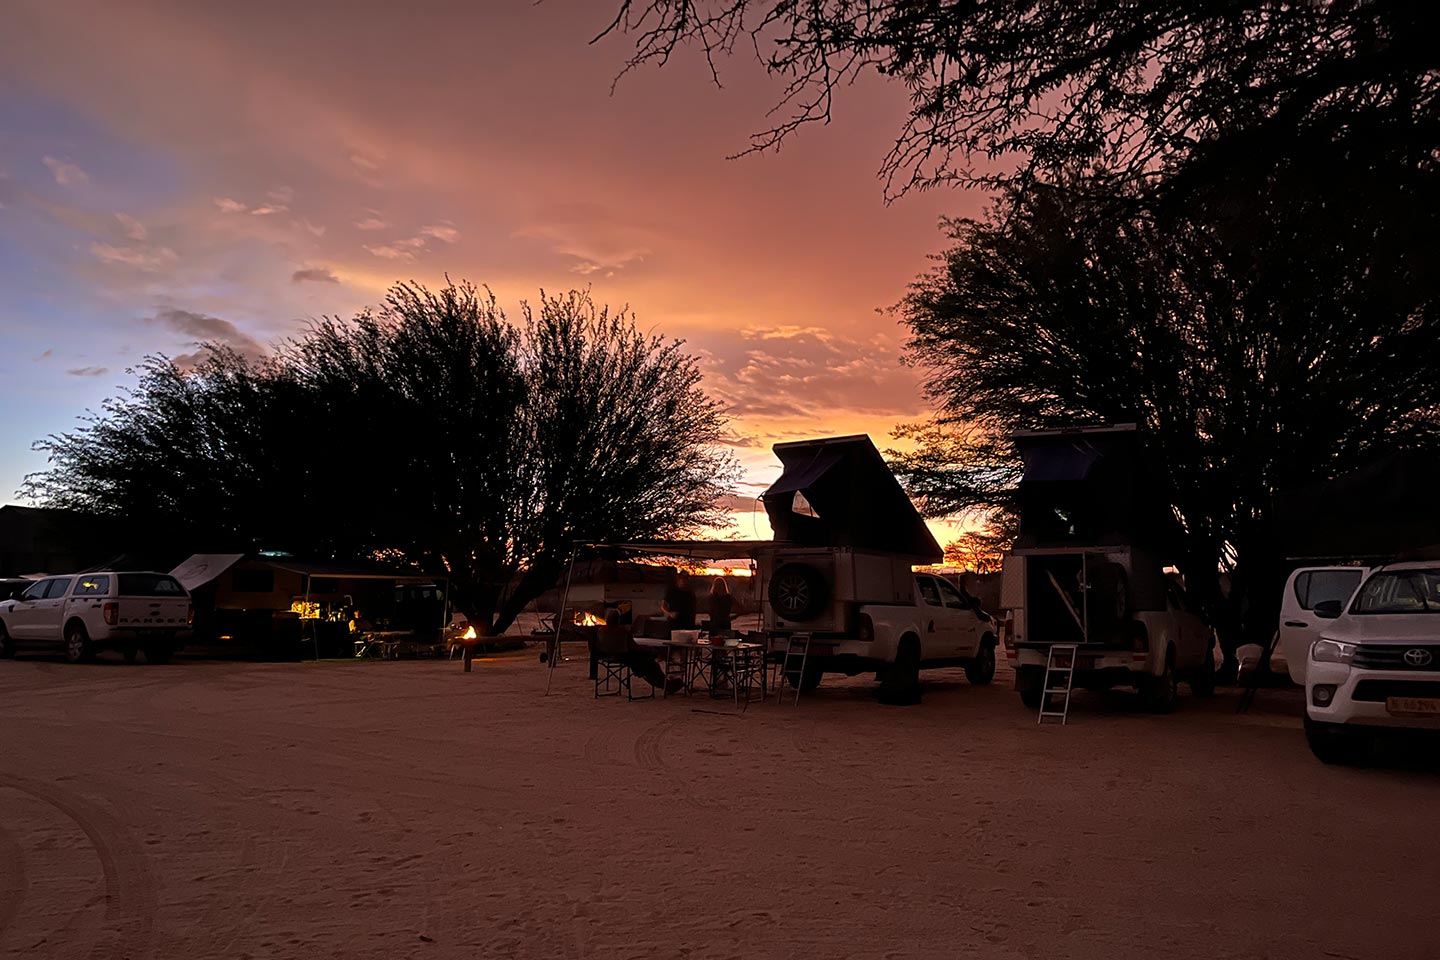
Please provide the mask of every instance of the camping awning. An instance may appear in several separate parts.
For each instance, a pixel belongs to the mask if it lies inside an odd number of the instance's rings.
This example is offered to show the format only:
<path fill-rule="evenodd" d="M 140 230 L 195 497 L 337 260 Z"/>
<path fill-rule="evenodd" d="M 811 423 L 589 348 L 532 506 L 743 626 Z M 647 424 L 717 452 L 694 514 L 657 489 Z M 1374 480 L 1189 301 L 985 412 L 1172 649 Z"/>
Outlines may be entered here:
<path fill-rule="evenodd" d="M 782 476 L 761 495 L 777 541 L 816 546 L 840 546 L 897 554 L 919 563 L 936 563 L 942 559 L 942 550 L 877 449 L 866 434 L 777 444 L 773 449 L 785 468 Z M 803 498 L 806 512 L 797 511 L 797 494 Z"/>
<path fill-rule="evenodd" d="M 198 554 L 192 556 L 169 572 L 186 590 L 191 592 L 211 582 L 244 558 L 244 554 Z"/>
<path fill-rule="evenodd" d="M 352 580 L 384 580 L 410 582 L 434 582 L 445 580 L 445 576 L 437 576 L 419 573 L 415 571 L 389 571 L 338 563 L 298 561 L 287 558 L 267 559 L 262 561 L 273 568 L 317 578 Z"/>
<path fill-rule="evenodd" d="M 745 541 L 701 540 L 650 540 L 642 541 L 591 543 L 577 545 L 598 550 L 612 549 L 635 555 L 682 558 L 712 561 L 750 559 L 754 556 L 757 549 L 770 545 L 773 541 L 749 540 Z"/>

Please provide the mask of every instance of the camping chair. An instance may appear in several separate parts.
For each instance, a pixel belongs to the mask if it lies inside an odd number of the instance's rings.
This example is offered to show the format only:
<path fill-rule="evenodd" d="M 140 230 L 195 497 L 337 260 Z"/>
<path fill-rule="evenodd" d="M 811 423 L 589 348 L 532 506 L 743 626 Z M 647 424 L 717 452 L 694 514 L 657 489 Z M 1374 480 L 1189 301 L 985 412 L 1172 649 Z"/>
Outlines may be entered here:
<path fill-rule="evenodd" d="M 734 689 L 736 706 L 758 700 L 763 701 L 768 696 L 766 652 L 762 645 L 737 649 L 730 653 L 732 669 L 730 679 Z"/>
<path fill-rule="evenodd" d="M 595 637 L 591 642 L 595 652 L 594 698 L 618 696 L 623 692 L 628 701 L 651 699 L 656 695 L 653 685 L 647 695 L 637 696 L 633 693 L 634 675 L 627 658 L 630 644 L 630 628 L 615 626 L 605 626 L 597 629 Z"/>

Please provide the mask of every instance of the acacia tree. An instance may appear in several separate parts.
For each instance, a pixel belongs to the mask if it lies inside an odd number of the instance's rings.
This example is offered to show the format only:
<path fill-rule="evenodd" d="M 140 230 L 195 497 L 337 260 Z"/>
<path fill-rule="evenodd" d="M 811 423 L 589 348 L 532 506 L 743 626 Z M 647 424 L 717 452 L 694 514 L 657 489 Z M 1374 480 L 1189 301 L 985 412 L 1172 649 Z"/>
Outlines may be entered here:
<path fill-rule="evenodd" d="M 752 50 L 768 71 L 786 82 L 775 125 L 753 137 L 750 150 L 769 149 L 806 124 L 829 122 L 836 93 L 870 70 L 902 83 L 910 94 L 910 112 L 881 168 L 888 196 L 945 182 L 999 184 L 1069 167 L 1102 164 L 1125 180 L 1162 179 L 1182 169 L 1190 182 L 1200 183 L 1241 157 L 1264 163 L 1266 144 L 1307 135 L 1369 154 L 1381 146 L 1374 135 L 1404 147 L 1412 163 L 1434 163 L 1431 149 L 1440 139 L 1440 49 L 1433 43 L 1430 4 L 1413 0 L 1156 0 L 656 0 L 623 0 L 601 36 L 622 31 L 636 40 L 627 68 L 667 61 L 685 46 L 701 50 L 718 82 L 719 62 L 739 49 Z"/>
<path fill-rule="evenodd" d="M 1433 231 L 1415 235 L 1386 221 L 1383 210 L 1398 200 L 1394 186 L 1370 182 L 1370 190 L 1343 197 L 1236 178 L 1210 189 L 1181 216 L 1162 216 L 1138 206 L 1098 201 L 1060 186 L 1013 190 L 985 220 L 950 223 L 955 246 L 912 289 L 901 310 L 912 331 L 909 355 L 927 371 L 926 388 L 941 410 L 939 422 L 924 428 L 920 453 L 900 460 L 912 487 L 946 491 L 931 507 L 938 512 L 1012 505 L 1018 462 L 1005 439 L 1016 429 L 1090 422 L 1140 423 L 1149 469 L 1185 530 L 1185 556 L 1178 558 L 1197 594 L 1220 614 L 1217 572 L 1226 568 L 1240 575 L 1266 565 L 1272 545 L 1267 524 L 1274 493 L 1352 469 L 1379 450 L 1440 447 L 1440 384 L 1432 375 L 1440 356 L 1440 318 L 1433 275 L 1424 268 L 1440 251 Z M 1357 257 L 1354 251 L 1377 244 L 1391 252 L 1381 261 Z M 972 469 L 976 460 L 1011 465 L 1011 471 Z M 1434 192 L 1416 196 L 1437 220 Z M 951 484 L 946 471 L 958 471 L 966 483 Z M 1274 629 L 1257 615 L 1258 630 Z M 1250 598 L 1264 610 L 1268 597 Z"/>
<path fill-rule="evenodd" d="M 596 306 L 584 292 L 541 299 L 518 327 L 509 323 L 493 297 L 463 283 L 436 292 L 409 283 L 392 289 L 382 308 L 347 321 L 327 320 L 278 347 L 272 359 L 254 363 L 214 346 L 191 372 L 159 357 L 146 361 L 138 386 L 69 433 L 50 437 L 36 446 L 50 455 L 51 469 L 28 478 L 26 493 L 44 503 L 126 518 L 152 542 L 180 550 L 273 548 L 340 560 L 386 559 L 449 578 L 455 604 L 480 630 L 497 635 L 532 600 L 554 585 L 575 542 L 680 535 L 727 522 L 717 505 L 736 477 L 736 466 L 720 444 L 724 424 L 721 408 L 702 392 L 698 367 L 679 342 L 639 333 L 629 315 Z"/>

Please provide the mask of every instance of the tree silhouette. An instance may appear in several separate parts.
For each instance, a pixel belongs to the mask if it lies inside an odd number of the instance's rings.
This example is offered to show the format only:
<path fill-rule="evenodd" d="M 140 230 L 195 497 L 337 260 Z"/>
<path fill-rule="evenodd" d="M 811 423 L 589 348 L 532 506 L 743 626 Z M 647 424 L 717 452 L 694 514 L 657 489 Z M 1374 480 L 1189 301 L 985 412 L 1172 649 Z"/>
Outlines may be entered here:
<path fill-rule="evenodd" d="M 43 503 L 124 518 L 136 542 L 178 551 L 281 549 L 300 555 L 346 560 L 386 560 L 448 577 L 456 606 L 482 631 L 501 633 L 527 604 L 557 582 L 574 541 L 677 536 L 728 522 L 717 504 L 736 478 L 735 464 L 719 444 L 724 424 L 719 405 L 703 396 L 698 368 L 679 342 L 641 334 L 628 314 L 596 306 L 584 292 L 542 297 L 517 326 L 508 322 L 492 296 L 464 283 L 433 291 L 407 283 L 391 290 L 382 309 L 347 321 L 326 319 L 258 363 L 211 345 L 190 372 L 161 357 L 146 360 L 134 390 L 108 402 L 76 430 L 37 443 L 50 457 L 51 468 L 27 479 L 27 493 Z"/>
<path fill-rule="evenodd" d="M 927 390 L 942 412 L 936 422 L 919 429 L 920 451 L 900 458 L 899 467 L 911 488 L 947 492 L 926 505 L 934 512 L 1011 507 L 1019 463 L 1004 441 L 1014 430 L 1099 422 L 1140 424 L 1149 469 L 1185 531 L 1185 555 L 1177 558 L 1198 597 L 1219 614 L 1218 571 L 1231 570 L 1241 581 L 1274 559 L 1270 510 L 1276 493 L 1352 469 L 1380 451 L 1440 447 L 1440 383 L 1432 373 L 1440 359 L 1440 321 L 1432 263 L 1440 249 L 1440 197 L 1376 179 L 1344 197 L 1307 187 L 1306 176 L 1322 177 L 1328 160 L 1294 160 L 1285 188 L 1236 176 L 1208 189 L 1183 211 L 1159 214 L 1122 196 L 1102 199 L 1058 185 L 1010 191 L 986 220 L 950 223 L 955 246 L 914 285 L 901 310 L 912 331 L 909 354 L 927 373 Z M 1419 203 L 1432 228 L 1415 234 L 1388 215 L 1396 203 Z M 1388 254 L 1372 261 L 1355 254 L 1377 246 Z"/>
<path fill-rule="evenodd" d="M 1243 157 L 1264 159 L 1269 143 L 1305 137 L 1368 153 L 1384 144 L 1402 149 L 1412 162 L 1434 164 L 1433 148 L 1440 140 L 1440 51 L 1434 43 L 1431 5 L 1415 0 L 1156 0 L 809 0 L 623 0 L 601 36 L 625 32 L 636 42 L 626 69 L 665 62 L 687 45 L 701 50 L 718 84 L 720 60 L 749 49 L 787 86 L 773 112 L 776 124 L 753 137 L 750 150 L 772 149 L 803 125 L 829 122 L 837 93 L 871 71 L 902 83 L 910 94 L 910 112 L 882 166 L 887 196 L 946 182 L 1001 184 L 1078 165 L 1099 166 L 1132 181 L 1166 177 L 1183 168 L 1188 182 L 1202 183 Z"/>

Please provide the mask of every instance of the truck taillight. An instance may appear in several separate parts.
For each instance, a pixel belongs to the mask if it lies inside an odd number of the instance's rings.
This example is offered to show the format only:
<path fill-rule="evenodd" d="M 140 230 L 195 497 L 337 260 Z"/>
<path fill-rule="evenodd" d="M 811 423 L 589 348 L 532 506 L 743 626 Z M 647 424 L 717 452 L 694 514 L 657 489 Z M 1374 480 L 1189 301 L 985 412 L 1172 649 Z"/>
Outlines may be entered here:
<path fill-rule="evenodd" d="M 861 640 L 869 641 L 874 639 L 875 633 L 872 618 L 867 614 L 861 613 L 859 619 L 859 636 Z"/>
<path fill-rule="evenodd" d="M 103 603 L 102 614 L 104 623 L 108 625 L 116 625 L 118 621 L 118 612 L 119 606 L 118 602 L 111 601 Z"/>
<path fill-rule="evenodd" d="M 187 605 L 187 610 L 186 621 L 187 625 L 193 625 L 194 611 L 193 603 Z"/>

